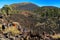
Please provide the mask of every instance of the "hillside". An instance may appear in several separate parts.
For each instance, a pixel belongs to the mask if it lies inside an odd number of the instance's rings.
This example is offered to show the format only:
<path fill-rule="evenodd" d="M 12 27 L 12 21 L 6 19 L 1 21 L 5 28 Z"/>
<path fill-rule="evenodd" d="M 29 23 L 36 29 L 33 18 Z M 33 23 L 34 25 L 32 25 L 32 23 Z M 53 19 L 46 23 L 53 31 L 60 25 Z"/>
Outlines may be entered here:
<path fill-rule="evenodd" d="M 37 31 L 40 33 L 44 31 L 48 32 L 46 33 L 51 33 L 52 32 L 53 33 L 52 29 L 53 30 L 57 32 L 55 33 L 60 33 L 60 8 L 52 6 L 46 6 L 40 7 L 32 3 L 19 3 L 10 5 L 8 6 L 11 6 L 14 12 L 15 13 L 16 12 L 16 13 L 17 14 L 12 14 L 14 13 L 12 11 L 10 17 L 6 17 L 9 19 L 7 20 L 12 20 L 18 22 L 23 26 L 26 28 L 32 29 L 33 30 L 37 32 Z M 18 11 L 17 13 L 16 11 L 18 10 Z M 21 13 L 20 11 L 21 9 Z M 24 10 L 24 11 L 23 12 L 23 10 Z M 30 10 L 31 10 L 31 11 L 30 12 Z M 47 30 L 46 31 L 46 29 L 47 29 Z M 38 30 L 39 30 L 40 31 L 38 31 Z M 15 10 L 15 11 L 14 11 L 14 10 Z"/>
<path fill-rule="evenodd" d="M 21 3 L 18 3 L 9 5 L 13 7 L 13 9 L 20 10 L 31 10 L 29 11 L 34 10 L 38 8 L 38 6 L 32 3 L 25 2 Z"/>
<path fill-rule="evenodd" d="M 0 10 L 0 34 L 1 40 L 41 40 L 39 39 L 44 40 L 60 40 L 60 8 L 53 6 L 44 6 L 40 7 L 32 3 L 24 2 L 22 3 L 17 3 L 9 5 L 7 5 L 3 6 Z"/>

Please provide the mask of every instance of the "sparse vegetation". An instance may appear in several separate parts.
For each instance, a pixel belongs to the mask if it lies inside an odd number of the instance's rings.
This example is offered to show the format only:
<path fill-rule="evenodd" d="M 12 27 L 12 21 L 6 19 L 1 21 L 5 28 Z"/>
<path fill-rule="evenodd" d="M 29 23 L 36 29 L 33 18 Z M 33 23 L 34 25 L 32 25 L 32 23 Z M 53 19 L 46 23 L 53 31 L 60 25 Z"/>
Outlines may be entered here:
<path fill-rule="evenodd" d="M 58 40 L 60 38 L 60 34 L 59 34 L 60 33 L 60 8 L 54 7 L 52 6 L 39 7 L 35 5 L 30 3 L 29 4 L 28 3 L 23 5 L 22 4 L 19 5 L 20 4 L 6 5 L 3 7 L 1 8 L 1 10 L 0 10 L 0 14 L 3 14 L 1 15 L 2 16 L 2 18 L 0 18 L 0 19 L 3 19 L 3 21 L 1 20 L 2 21 L 2 23 L 0 23 L 0 31 L 2 31 L 3 32 L 3 34 L 6 34 L 7 33 L 8 34 L 8 33 L 12 33 L 10 35 L 14 35 L 15 36 L 15 35 L 19 35 L 19 36 L 23 35 L 23 39 L 26 39 L 26 40 L 31 37 L 31 39 L 33 38 L 33 40 L 36 40 L 34 39 L 35 37 L 38 37 L 38 39 L 37 40 L 40 40 L 41 38 L 42 37 L 43 40 L 46 40 L 44 39 L 45 38 L 45 36 L 47 37 L 47 35 L 48 35 L 48 38 L 52 40 L 56 38 Z M 19 29 L 17 28 L 17 26 L 15 27 L 15 26 L 8 26 L 9 23 L 10 23 L 10 20 L 12 20 L 12 22 L 19 22 Z M 3 26 L 8 27 L 3 30 L 2 30 L 2 26 L 5 21 L 6 25 Z M 54 32 L 55 31 L 56 35 L 52 35 Z M 25 29 L 26 31 L 31 30 L 29 32 L 25 32 Z M 20 29 L 20 26 L 22 27 L 22 29 Z M 44 35 L 43 35 L 43 32 L 46 32 L 46 33 L 44 33 Z M 26 39 L 27 36 L 29 37 Z M 2 15 L 5 15 L 5 16 L 2 16 Z M 22 30 L 23 32 L 20 31 Z M 10 15 L 9 17 L 8 15 Z M 51 36 L 52 38 L 50 38 Z M 7 18 L 6 15 L 7 15 Z M 33 5 L 31 6 L 31 5 Z M 27 7 L 29 7 L 27 8 Z M 24 8 L 22 9 L 22 8 Z M 30 32 L 31 31 L 31 33 Z M 52 38 L 54 38 L 52 39 Z M 33 7 L 32 7 L 33 6 Z M 21 8 L 21 9 L 20 8 Z M 29 9 L 28 9 L 29 8 Z M 12 25 L 12 24 L 11 24 Z M 23 30 L 22 29 L 23 29 Z M 46 34 L 46 35 L 45 35 Z M 49 35 L 48 35 L 49 34 Z M 59 35 L 58 35 L 59 34 Z M 51 35 L 52 35 L 52 36 Z M 40 37 L 41 36 L 41 37 Z"/>

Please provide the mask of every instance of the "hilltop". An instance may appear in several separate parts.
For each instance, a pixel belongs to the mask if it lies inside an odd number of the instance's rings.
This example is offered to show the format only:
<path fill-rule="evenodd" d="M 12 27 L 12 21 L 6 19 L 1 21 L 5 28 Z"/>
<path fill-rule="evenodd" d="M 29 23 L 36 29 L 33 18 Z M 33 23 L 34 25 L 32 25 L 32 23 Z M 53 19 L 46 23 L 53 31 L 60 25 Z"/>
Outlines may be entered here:
<path fill-rule="evenodd" d="M 13 8 L 13 9 L 20 10 L 30 10 L 30 11 L 34 10 L 38 8 L 38 6 L 32 3 L 24 2 L 23 3 L 19 3 L 11 4 L 10 6 L 14 7 Z"/>

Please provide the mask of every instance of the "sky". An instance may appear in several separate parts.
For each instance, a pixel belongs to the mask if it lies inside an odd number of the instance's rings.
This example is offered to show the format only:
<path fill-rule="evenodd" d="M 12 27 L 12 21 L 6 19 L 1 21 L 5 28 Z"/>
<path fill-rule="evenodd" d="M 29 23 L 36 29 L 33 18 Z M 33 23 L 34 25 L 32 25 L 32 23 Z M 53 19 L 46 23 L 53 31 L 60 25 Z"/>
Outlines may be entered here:
<path fill-rule="evenodd" d="M 60 7 L 60 0 L 0 0 L 0 7 L 1 9 L 4 5 L 8 5 L 16 3 L 28 2 L 33 3 L 39 6 L 53 6 Z"/>

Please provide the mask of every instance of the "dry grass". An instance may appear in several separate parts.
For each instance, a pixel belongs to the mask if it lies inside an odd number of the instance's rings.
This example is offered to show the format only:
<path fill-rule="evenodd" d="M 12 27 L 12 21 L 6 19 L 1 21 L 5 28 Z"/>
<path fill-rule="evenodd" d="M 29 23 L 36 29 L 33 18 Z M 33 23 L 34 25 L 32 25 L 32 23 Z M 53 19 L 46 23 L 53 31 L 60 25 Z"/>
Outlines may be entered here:
<path fill-rule="evenodd" d="M 13 34 L 11 35 L 21 34 L 21 30 L 20 32 L 16 27 L 12 26 L 11 26 L 7 28 L 3 31 L 2 28 L 2 24 L 0 24 L 0 30 L 4 33 L 12 32 L 11 33 Z"/>
<path fill-rule="evenodd" d="M 0 29 L 2 32 L 2 24 L 0 24 Z"/>
<path fill-rule="evenodd" d="M 54 39 L 60 38 L 60 34 L 55 34 L 57 35 L 52 35 L 52 38 L 56 38 Z"/>
<path fill-rule="evenodd" d="M 14 35 L 21 34 L 21 33 L 18 29 L 13 26 L 6 28 L 5 31 L 2 32 L 6 33 L 11 32 L 13 36 Z"/>

